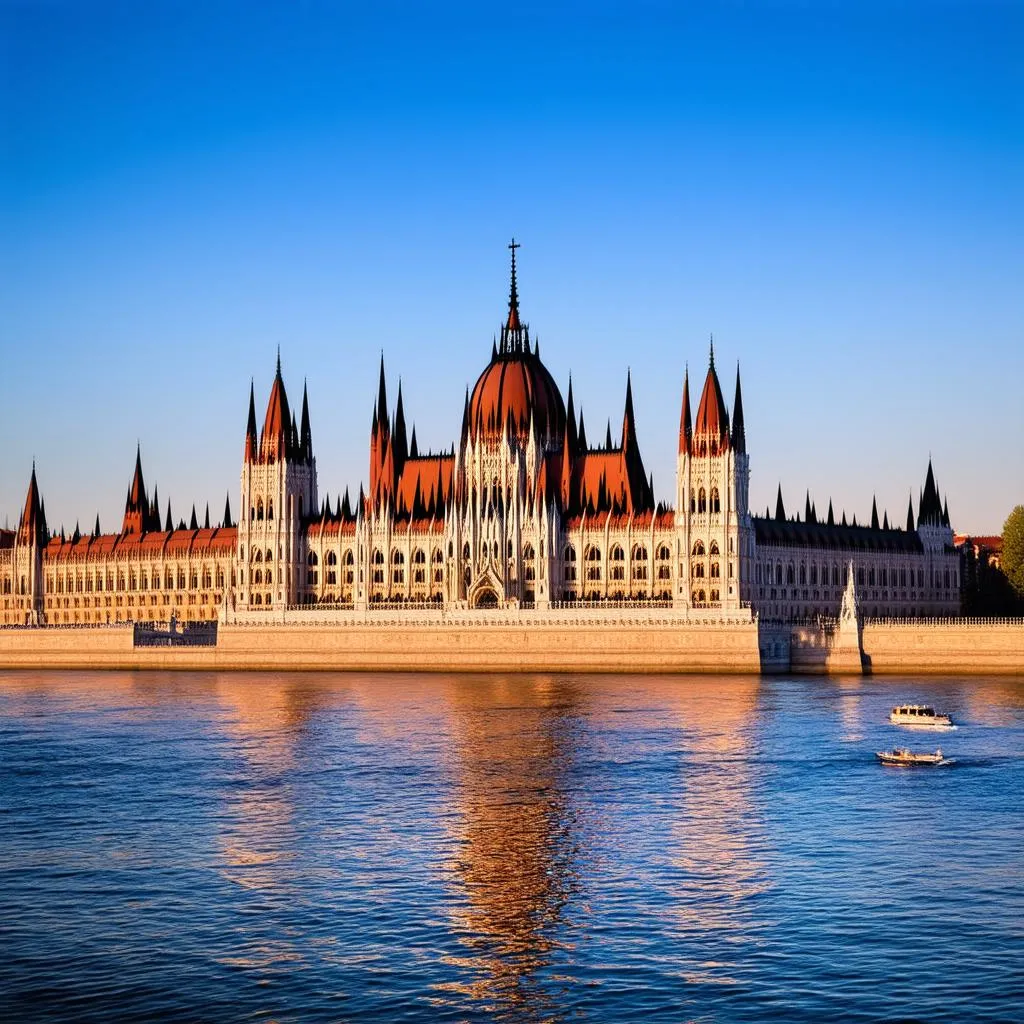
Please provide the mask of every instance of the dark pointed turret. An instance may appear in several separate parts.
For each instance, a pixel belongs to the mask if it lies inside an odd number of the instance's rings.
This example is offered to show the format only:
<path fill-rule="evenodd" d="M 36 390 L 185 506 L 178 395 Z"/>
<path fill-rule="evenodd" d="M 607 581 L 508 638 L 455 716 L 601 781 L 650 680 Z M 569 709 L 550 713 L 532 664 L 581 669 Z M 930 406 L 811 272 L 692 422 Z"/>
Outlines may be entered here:
<path fill-rule="evenodd" d="M 906 525 L 906 531 L 909 533 L 915 531 L 915 524 L 912 501 L 912 494 L 908 498 L 908 507 Z"/>
<path fill-rule="evenodd" d="M 775 517 L 776 521 L 785 521 L 786 517 L 782 494 L 781 487 L 781 483 L 779 483 L 777 495 L 777 499 Z"/>
<path fill-rule="evenodd" d="M 930 457 L 928 466 L 924 488 L 921 494 L 917 521 L 918 527 L 925 526 L 942 526 L 943 512 Z"/>
<path fill-rule="evenodd" d="M 942 514 L 942 525 L 946 527 L 950 527 L 950 520 L 948 508 L 948 499 L 944 498 Z"/>
<path fill-rule="evenodd" d="M 886 509 L 883 514 L 883 518 L 882 529 L 886 531 L 890 530 L 890 525 L 888 520 L 887 511 Z"/>
<path fill-rule="evenodd" d="M 230 528 L 234 525 L 232 521 L 230 505 L 230 495 L 228 491 L 226 497 L 222 525 L 225 528 Z"/>
<path fill-rule="evenodd" d="M 93 535 L 94 538 L 98 538 L 101 534 L 99 513 L 97 511 L 94 528 Z"/>
<path fill-rule="evenodd" d="M 835 522 L 832 501 L 830 497 L 827 518 L 827 526 L 834 526 Z"/>
<path fill-rule="evenodd" d="M 150 516 L 151 509 L 146 493 L 141 463 L 141 447 L 137 444 L 137 454 L 133 478 L 128 490 L 122 527 L 122 534 L 140 534 L 154 528 L 158 528 L 158 519 L 155 525 Z"/>
<path fill-rule="evenodd" d="M 411 436 L 409 450 L 409 458 L 418 458 L 419 453 L 415 425 L 412 426 Z"/>
<path fill-rule="evenodd" d="M 812 512 L 809 491 L 807 489 L 805 497 L 805 521 L 808 523 L 812 522 Z"/>
<path fill-rule="evenodd" d="M 566 433 L 565 446 L 569 455 L 574 455 L 578 448 L 578 434 L 575 413 L 572 379 L 570 373 L 567 394 L 566 419 Z"/>
<path fill-rule="evenodd" d="M 306 382 L 304 381 L 300 426 L 300 442 L 301 456 L 305 462 L 311 462 L 313 457 L 312 441 L 308 403 L 308 392 Z"/>
<path fill-rule="evenodd" d="M 211 528 L 210 523 L 209 504 L 207 501 L 205 509 L 204 529 L 208 530 Z"/>
<path fill-rule="evenodd" d="M 877 505 L 876 496 L 873 496 L 872 510 L 871 515 L 871 529 L 877 530 L 880 528 L 879 519 L 877 512 Z"/>
<path fill-rule="evenodd" d="M 688 381 L 688 365 L 684 372 L 684 378 L 679 435 L 679 445 L 678 450 L 679 454 L 685 454 L 691 451 L 690 445 L 693 434 Z"/>
<path fill-rule="evenodd" d="M 189 529 L 193 530 L 198 530 L 198 523 L 195 505 L 193 503 Z"/>
<path fill-rule="evenodd" d="M 729 420 L 714 362 L 713 343 L 712 339 L 710 350 L 708 371 L 699 401 L 693 433 L 698 442 L 701 455 L 714 454 L 729 447 L 730 441 Z"/>
<path fill-rule="evenodd" d="M 745 433 L 742 402 L 739 363 L 737 363 L 736 385 L 733 412 L 731 437 L 733 449 L 740 454 L 745 453 Z"/>
<path fill-rule="evenodd" d="M 627 369 L 627 380 L 624 412 L 622 429 L 621 446 L 624 451 L 636 446 L 636 436 L 633 401 L 631 385 L 631 373 Z"/>
<path fill-rule="evenodd" d="M 168 498 L 167 509 L 165 527 L 164 527 L 167 532 L 172 532 L 174 528 L 171 510 L 171 504 Z"/>
<path fill-rule="evenodd" d="M 394 429 L 394 444 L 393 455 L 396 475 L 400 475 L 408 455 L 407 433 L 402 392 L 402 384 L 400 378 L 398 389 Z"/>
<path fill-rule="evenodd" d="M 259 460 L 266 463 L 271 463 L 291 457 L 294 450 L 294 417 L 291 413 L 281 372 L 280 361 L 280 352 L 278 348 L 275 377 L 272 386 L 262 431 L 259 442 Z"/>
<path fill-rule="evenodd" d="M 605 449 L 609 451 L 612 449 L 612 438 L 610 426 L 610 417 L 607 422 L 606 432 Z"/>
<path fill-rule="evenodd" d="M 244 461 L 249 463 L 256 462 L 258 451 L 258 441 L 254 389 L 254 384 L 251 380 L 249 406 L 244 451 Z"/>
<path fill-rule="evenodd" d="M 585 429 L 584 414 L 582 407 L 581 407 L 579 416 L 578 439 L 579 448 L 581 452 L 585 452 L 587 449 L 587 441 Z"/>
<path fill-rule="evenodd" d="M 42 547 L 46 544 L 48 535 L 46 524 L 44 507 L 40 498 L 35 469 L 35 464 L 33 460 L 31 475 L 24 508 L 19 522 L 18 537 L 18 543 L 27 545 L 32 544 Z"/>

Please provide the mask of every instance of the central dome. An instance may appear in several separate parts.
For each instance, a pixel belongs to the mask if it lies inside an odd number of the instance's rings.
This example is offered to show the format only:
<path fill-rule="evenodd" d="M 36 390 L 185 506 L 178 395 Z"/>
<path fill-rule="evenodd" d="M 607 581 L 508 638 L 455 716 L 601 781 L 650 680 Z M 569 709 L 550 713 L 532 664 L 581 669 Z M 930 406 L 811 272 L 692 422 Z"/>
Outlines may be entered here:
<path fill-rule="evenodd" d="M 544 442 L 560 442 L 564 434 L 566 422 L 565 406 L 557 385 L 537 354 L 525 349 L 517 351 L 496 351 L 490 363 L 478 379 L 471 396 L 469 410 L 469 430 L 474 440 L 484 437 L 491 440 L 500 439 L 507 423 L 510 436 L 525 438 L 532 418 L 539 436 Z"/>
<path fill-rule="evenodd" d="M 532 420 L 542 442 L 559 444 L 564 434 L 566 418 L 564 402 L 555 381 L 540 359 L 536 344 L 531 351 L 528 327 L 520 321 L 516 279 L 515 250 L 519 246 L 512 240 L 511 286 L 508 318 L 501 331 L 500 345 L 494 346 L 490 363 L 474 385 L 468 408 L 468 428 L 472 439 L 499 440 L 507 426 L 509 434 L 524 440 Z"/>

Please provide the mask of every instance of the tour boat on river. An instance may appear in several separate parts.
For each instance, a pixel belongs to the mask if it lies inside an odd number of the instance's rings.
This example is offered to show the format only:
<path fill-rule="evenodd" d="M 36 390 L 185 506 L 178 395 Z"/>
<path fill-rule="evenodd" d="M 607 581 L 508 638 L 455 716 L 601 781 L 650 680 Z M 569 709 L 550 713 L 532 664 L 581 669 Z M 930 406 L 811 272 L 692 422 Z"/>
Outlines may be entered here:
<path fill-rule="evenodd" d="M 891 751 L 879 751 L 876 755 L 884 765 L 903 766 L 937 766 L 954 763 L 945 758 L 940 748 L 934 754 L 924 753 L 916 753 L 906 748 L 897 748 Z"/>
<path fill-rule="evenodd" d="M 932 706 L 911 704 L 892 707 L 889 718 L 891 723 L 898 725 L 928 728 L 935 728 L 944 729 L 955 728 L 951 720 L 950 716 L 936 712 Z"/>

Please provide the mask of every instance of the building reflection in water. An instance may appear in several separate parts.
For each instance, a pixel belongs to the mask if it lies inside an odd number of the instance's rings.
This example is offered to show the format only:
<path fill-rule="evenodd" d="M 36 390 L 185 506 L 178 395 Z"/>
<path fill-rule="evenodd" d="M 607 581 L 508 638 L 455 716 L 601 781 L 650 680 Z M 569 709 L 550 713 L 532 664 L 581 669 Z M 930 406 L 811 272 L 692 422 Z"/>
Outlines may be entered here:
<path fill-rule="evenodd" d="M 754 904 L 771 886 L 765 859 L 766 843 L 758 798 L 766 765 L 758 745 L 761 687 L 757 678 L 711 679 L 695 677 L 673 685 L 663 694 L 666 708 L 681 733 L 682 774 L 680 800 L 671 838 L 676 875 L 670 902 L 682 975 L 690 983 L 734 984 L 740 949 L 748 951 L 758 929 L 767 925 L 762 912 L 755 912 Z"/>
<path fill-rule="evenodd" d="M 436 984 L 437 1002 L 463 1006 L 468 996 L 496 1012 L 540 1020 L 552 1011 L 550 977 L 542 983 L 539 974 L 551 965 L 559 945 L 565 942 L 564 907 L 577 890 L 581 821 L 569 776 L 582 723 L 576 684 L 548 677 L 485 678 L 454 681 L 447 690 L 453 727 L 452 750 L 456 809 L 447 874 L 454 890 L 453 931 L 464 951 L 445 960 L 471 979 Z"/>

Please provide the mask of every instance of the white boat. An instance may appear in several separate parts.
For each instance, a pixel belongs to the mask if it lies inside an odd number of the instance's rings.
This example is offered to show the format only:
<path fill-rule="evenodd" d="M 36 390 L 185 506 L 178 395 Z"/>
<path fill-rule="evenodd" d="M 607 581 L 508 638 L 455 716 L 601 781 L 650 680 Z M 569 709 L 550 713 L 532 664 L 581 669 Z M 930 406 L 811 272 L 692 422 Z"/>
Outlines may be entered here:
<path fill-rule="evenodd" d="M 940 749 L 936 750 L 934 754 L 913 752 L 907 748 L 897 748 L 891 751 L 883 751 L 877 752 L 877 756 L 883 764 L 897 766 L 939 766 L 953 763 L 952 760 L 946 759 Z"/>
<path fill-rule="evenodd" d="M 897 725 L 938 729 L 955 728 L 949 715 L 937 713 L 932 706 L 910 704 L 893 707 L 889 715 L 890 722 Z"/>

